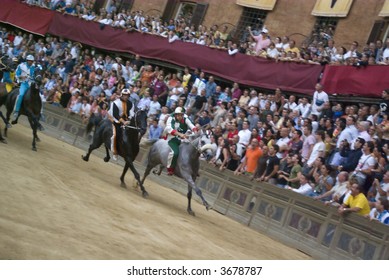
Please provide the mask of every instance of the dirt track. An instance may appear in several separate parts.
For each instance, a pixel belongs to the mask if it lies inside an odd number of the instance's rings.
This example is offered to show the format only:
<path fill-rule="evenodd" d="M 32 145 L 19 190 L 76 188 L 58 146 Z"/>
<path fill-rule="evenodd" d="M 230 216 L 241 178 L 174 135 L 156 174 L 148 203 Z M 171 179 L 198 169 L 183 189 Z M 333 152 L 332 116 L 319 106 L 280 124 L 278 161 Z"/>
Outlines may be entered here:
<path fill-rule="evenodd" d="M 111 163 L 104 163 L 102 159 L 92 155 L 89 163 L 82 161 L 80 156 L 85 152 L 70 145 L 41 134 L 37 152 L 31 151 L 31 130 L 21 125 L 17 125 L 9 131 L 8 145 L 0 144 L 1 173 L 0 184 L 0 259 L 190 259 L 309 259 L 309 257 L 298 251 L 283 245 L 214 211 L 206 211 L 202 205 L 194 201 L 193 208 L 197 215 L 196 217 L 189 216 L 186 211 L 186 198 L 180 194 L 147 180 L 145 186 L 151 196 L 147 199 L 143 199 L 138 191 L 132 188 L 133 178 L 129 172 L 125 179 L 130 188 L 124 189 L 119 186 L 119 177 L 123 168 Z"/>

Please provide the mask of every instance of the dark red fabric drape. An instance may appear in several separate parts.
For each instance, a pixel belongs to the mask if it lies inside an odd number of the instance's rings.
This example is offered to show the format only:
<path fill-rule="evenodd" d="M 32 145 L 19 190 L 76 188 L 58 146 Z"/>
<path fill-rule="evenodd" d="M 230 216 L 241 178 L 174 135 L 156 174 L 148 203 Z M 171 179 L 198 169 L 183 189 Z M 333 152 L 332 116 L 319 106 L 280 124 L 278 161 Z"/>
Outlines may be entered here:
<path fill-rule="evenodd" d="M 7 23 L 36 34 L 42 35 L 42 36 L 46 34 L 50 24 L 54 15 L 53 11 L 33 6 L 22 4 L 18 1 L 14 0 L 0 0 L 0 21 L 6 23 Z"/>
<path fill-rule="evenodd" d="M 383 90 L 389 88 L 389 66 L 371 65 L 370 66 L 358 68 L 351 66 L 327 66 L 323 74 L 322 83 L 325 91 L 329 93 L 343 95 L 349 95 L 365 97 L 380 97 Z"/>

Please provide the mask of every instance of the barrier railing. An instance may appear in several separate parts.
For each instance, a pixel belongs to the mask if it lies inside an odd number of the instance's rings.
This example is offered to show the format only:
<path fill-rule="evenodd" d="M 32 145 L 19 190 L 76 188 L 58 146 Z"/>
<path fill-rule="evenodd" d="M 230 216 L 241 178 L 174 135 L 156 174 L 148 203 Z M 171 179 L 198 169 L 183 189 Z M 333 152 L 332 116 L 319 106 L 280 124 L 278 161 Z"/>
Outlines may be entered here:
<path fill-rule="evenodd" d="M 196 182 L 202 190 L 205 197 L 215 210 L 276 240 L 302 251 L 316 259 L 389 259 L 389 227 L 376 222 L 371 222 L 365 218 L 354 214 L 343 217 L 339 216 L 336 208 L 326 206 L 320 202 L 293 192 L 265 183 L 252 182 L 247 177 L 234 175 L 228 171 L 221 172 L 204 162 L 201 162 L 200 176 Z M 91 138 L 85 132 L 85 127 L 78 116 L 70 115 L 63 109 L 45 104 L 44 109 L 44 121 L 45 133 L 53 137 L 85 150 L 89 147 Z M 158 183 L 186 195 L 187 185 L 179 178 L 166 176 L 164 172 L 158 179 Z M 147 150 L 142 148 L 135 163 L 138 169 L 142 174 L 146 164 Z M 148 179 L 155 180 L 155 175 L 150 175 Z M 102 149 L 96 153 L 104 154 Z"/>

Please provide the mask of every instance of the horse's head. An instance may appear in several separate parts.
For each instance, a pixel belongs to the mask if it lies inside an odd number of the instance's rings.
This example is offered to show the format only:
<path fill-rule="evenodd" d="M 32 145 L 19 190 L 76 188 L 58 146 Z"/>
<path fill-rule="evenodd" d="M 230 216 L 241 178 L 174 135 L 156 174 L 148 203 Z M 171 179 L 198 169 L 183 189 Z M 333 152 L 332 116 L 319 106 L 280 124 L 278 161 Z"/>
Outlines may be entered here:
<path fill-rule="evenodd" d="M 39 87 L 42 83 L 43 79 L 42 75 L 43 73 L 43 69 L 41 65 L 37 65 L 35 68 L 34 76 L 33 78 L 34 82 L 38 88 Z"/>
<path fill-rule="evenodd" d="M 139 137 L 141 137 L 146 133 L 147 129 L 147 111 L 145 110 L 137 110 L 135 114 L 135 126 L 139 129 L 141 136 Z"/>
<path fill-rule="evenodd" d="M 4 56 L 0 58 L 0 69 L 1 71 L 5 71 L 14 72 L 17 67 L 17 60 L 11 59 L 8 55 L 4 55 Z"/>

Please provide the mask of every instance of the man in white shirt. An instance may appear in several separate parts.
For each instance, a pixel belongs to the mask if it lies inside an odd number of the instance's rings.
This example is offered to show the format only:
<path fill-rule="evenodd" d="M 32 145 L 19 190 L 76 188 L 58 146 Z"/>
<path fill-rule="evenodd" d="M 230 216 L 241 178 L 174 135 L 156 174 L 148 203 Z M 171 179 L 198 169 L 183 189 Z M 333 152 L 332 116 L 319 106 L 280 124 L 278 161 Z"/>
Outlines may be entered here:
<path fill-rule="evenodd" d="M 309 168 L 311 168 L 313 164 L 318 157 L 323 157 L 325 152 L 325 145 L 323 141 L 325 136 L 324 132 L 322 130 L 318 130 L 315 134 L 316 143 L 315 144 L 313 147 L 312 152 L 310 155 L 310 156 L 307 161 L 307 164 Z"/>
<path fill-rule="evenodd" d="M 314 92 L 313 97 L 311 109 L 311 113 L 316 115 L 319 116 L 320 116 L 322 110 L 325 102 L 329 102 L 328 94 L 322 90 L 324 89 L 320 83 L 317 83 L 315 87 L 316 91 Z"/>
<path fill-rule="evenodd" d="M 281 138 L 278 139 L 276 143 L 279 147 L 279 150 L 276 155 L 277 155 L 278 158 L 281 159 L 284 157 L 285 153 L 286 150 L 287 152 L 288 146 L 289 141 L 290 143 L 290 139 L 288 136 L 288 128 L 283 127 L 282 129 L 281 127 L 280 134 Z"/>
<path fill-rule="evenodd" d="M 309 176 L 306 174 L 302 173 L 301 172 L 299 176 L 300 178 L 300 187 L 297 189 L 293 188 L 289 186 L 285 187 L 288 189 L 301 194 L 305 196 L 309 196 L 313 191 L 313 187 L 311 185 L 309 181 Z"/>
<path fill-rule="evenodd" d="M 242 131 L 241 129 L 238 133 L 239 139 L 239 143 L 243 145 L 245 147 L 247 147 L 250 141 L 251 135 L 251 131 L 249 129 L 249 125 L 248 121 L 244 121 L 242 125 Z"/>

